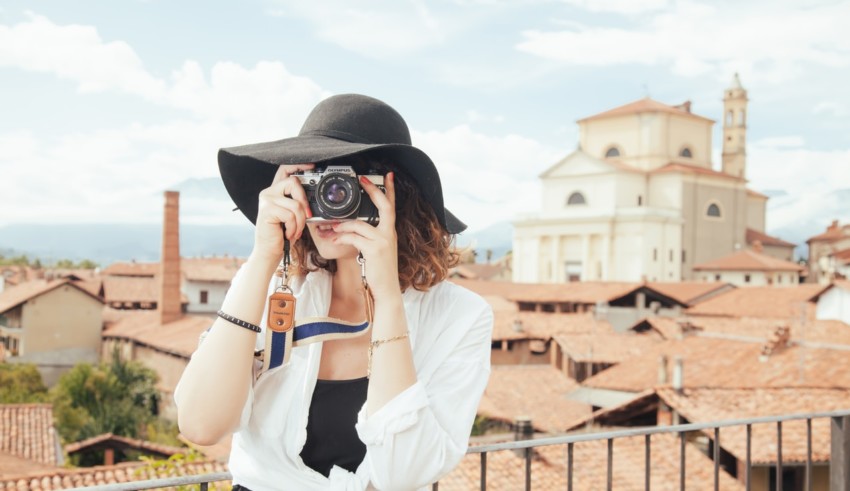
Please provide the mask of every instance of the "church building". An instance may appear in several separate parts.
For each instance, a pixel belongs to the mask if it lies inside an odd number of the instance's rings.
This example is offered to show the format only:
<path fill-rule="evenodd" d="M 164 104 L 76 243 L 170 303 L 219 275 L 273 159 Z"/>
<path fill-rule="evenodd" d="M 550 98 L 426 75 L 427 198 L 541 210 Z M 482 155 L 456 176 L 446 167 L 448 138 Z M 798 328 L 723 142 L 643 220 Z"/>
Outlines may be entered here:
<path fill-rule="evenodd" d="M 766 196 L 747 188 L 746 167 L 747 93 L 736 74 L 730 87 L 724 91 L 722 170 L 713 170 L 711 161 L 713 120 L 691 112 L 691 102 L 671 106 L 646 98 L 579 120 L 579 148 L 542 173 L 541 211 L 515 220 L 513 243 L 513 281 L 518 282 L 621 281 L 660 281 L 673 282 L 696 279 L 692 267 L 748 247 L 748 237 L 765 238 Z"/>

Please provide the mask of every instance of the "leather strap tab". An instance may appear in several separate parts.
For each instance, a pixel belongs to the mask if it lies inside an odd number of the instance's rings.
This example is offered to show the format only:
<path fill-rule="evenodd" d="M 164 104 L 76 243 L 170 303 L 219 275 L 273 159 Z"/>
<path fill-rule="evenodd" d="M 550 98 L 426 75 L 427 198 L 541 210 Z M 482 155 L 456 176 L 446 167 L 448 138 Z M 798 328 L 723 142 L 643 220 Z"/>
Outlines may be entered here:
<path fill-rule="evenodd" d="M 295 306 L 296 300 L 292 293 L 285 291 L 279 291 L 272 294 L 269 299 L 268 328 L 273 331 L 278 332 L 286 332 L 292 329 L 295 324 Z"/>

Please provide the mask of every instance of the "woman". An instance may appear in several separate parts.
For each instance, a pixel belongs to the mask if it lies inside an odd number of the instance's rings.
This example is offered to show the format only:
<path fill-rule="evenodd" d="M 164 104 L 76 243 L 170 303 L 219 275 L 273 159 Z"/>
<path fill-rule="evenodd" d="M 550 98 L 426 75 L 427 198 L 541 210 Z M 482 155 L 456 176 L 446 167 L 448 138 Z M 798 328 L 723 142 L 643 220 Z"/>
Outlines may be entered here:
<path fill-rule="evenodd" d="M 330 489 L 360 490 L 369 489 L 406 490 L 424 488 L 452 469 L 464 455 L 477 406 L 488 379 L 492 311 L 479 296 L 444 280 L 456 257 L 450 248 L 452 237 L 466 226 L 444 208 L 439 176 L 428 155 L 411 145 L 408 129 L 400 115 L 385 103 L 362 95 L 348 94 L 328 98 L 314 108 L 297 137 L 220 150 L 219 164 L 224 184 L 239 209 L 256 225 L 253 251 L 234 279 L 215 321 L 190 361 L 175 392 L 180 429 L 190 441 L 209 445 L 234 432 L 229 465 L 235 487 L 255 491 Z M 358 176 L 369 173 L 373 179 L 360 178 L 360 186 L 377 213 L 365 220 L 322 220 L 304 188 L 305 174 L 327 175 L 329 165 L 350 166 Z M 287 303 L 267 300 L 277 290 L 272 277 L 283 255 L 285 239 L 291 243 L 294 267 L 290 287 L 295 298 L 295 328 L 280 333 L 265 313 Z M 307 328 L 317 325 L 337 331 L 322 330 L 317 336 Z M 254 359 L 255 349 L 263 349 L 262 362 Z"/>

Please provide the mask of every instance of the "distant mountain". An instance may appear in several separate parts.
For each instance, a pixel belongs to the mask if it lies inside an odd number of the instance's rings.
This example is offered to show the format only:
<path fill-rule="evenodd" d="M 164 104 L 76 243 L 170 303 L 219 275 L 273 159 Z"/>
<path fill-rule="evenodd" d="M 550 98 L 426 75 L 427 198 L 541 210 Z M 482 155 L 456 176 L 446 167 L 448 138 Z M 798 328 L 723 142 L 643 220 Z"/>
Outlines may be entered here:
<path fill-rule="evenodd" d="M 158 261 L 161 253 L 161 226 L 157 224 L 128 225 L 124 224 L 84 224 L 30 225 L 17 224 L 0 227 L 0 248 L 10 247 L 48 264 L 61 259 L 81 260 L 90 259 L 101 265 L 107 265 L 113 262 L 130 260 L 145 261 Z M 245 225 L 181 225 L 181 254 L 186 256 L 229 255 L 244 256 L 249 253 L 253 242 L 253 233 L 250 224 L 246 221 Z"/>
<path fill-rule="evenodd" d="M 160 258 L 161 238 L 161 226 L 157 224 L 74 224 L 40 225 L 14 224 L 0 227 L 0 253 L 7 257 L 26 254 L 31 258 L 38 258 L 47 263 L 61 259 L 81 260 L 90 259 L 102 265 L 121 260 L 155 261 Z M 825 193 L 813 192 L 802 195 L 790 195 L 780 190 L 770 190 L 771 198 L 768 203 L 767 232 L 784 240 L 798 244 L 797 257 L 807 257 L 806 239 L 822 232 L 836 218 L 843 223 L 850 222 L 850 188 Z M 253 241 L 252 226 L 236 212 L 233 224 L 213 225 L 181 224 L 181 253 L 186 256 L 228 255 L 243 256 L 249 254 Z M 218 178 L 187 180 L 170 188 L 181 191 L 181 217 L 195 209 L 199 210 L 197 216 L 206 210 L 206 216 L 212 216 L 209 203 L 214 203 L 215 211 L 232 208 L 231 202 Z M 474 247 L 479 261 L 484 261 L 490 249 L 494 260 L 503 256 L 512 248 L 513 225 L 506 220 L 474 232 L 465 232 L 458 237 L 457 245 Z"/>

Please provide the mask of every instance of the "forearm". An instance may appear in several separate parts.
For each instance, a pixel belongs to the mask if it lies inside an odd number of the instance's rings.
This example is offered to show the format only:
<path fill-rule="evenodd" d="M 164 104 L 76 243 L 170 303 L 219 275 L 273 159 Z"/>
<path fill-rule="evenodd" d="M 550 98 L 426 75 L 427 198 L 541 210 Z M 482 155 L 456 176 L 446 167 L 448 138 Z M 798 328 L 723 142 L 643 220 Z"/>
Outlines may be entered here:
<path fill-rule="evenodd" d="M 236 427 L 248 393 L 257 334 L 220 318 L 215 321 L 204 341 L 193 355 L 182 376 L 177 401 L 179 426 L 185 437 L 197 443 L 214 443 Z M 251 257 L 245 264 L 229 290 L 221 308 L 224 312 L 253 324 L 260 325 L 270 280 L 275 268 L 274 263 Z"/>
<path fill-rule="evenodd" d="M 371 372 L 367 396 L 367 412 L 371 416 L 389 401 L 416 382 L 416 375 L 410 341 L 407 337 L 398 340 L 381 344 L 373 349 L 371 361 Z M 376 298 L 375 311 L 371 333 L 372 341 L 383 340 L 406 334 L 408 329 L 401 293 L 396 292 Z"/>

